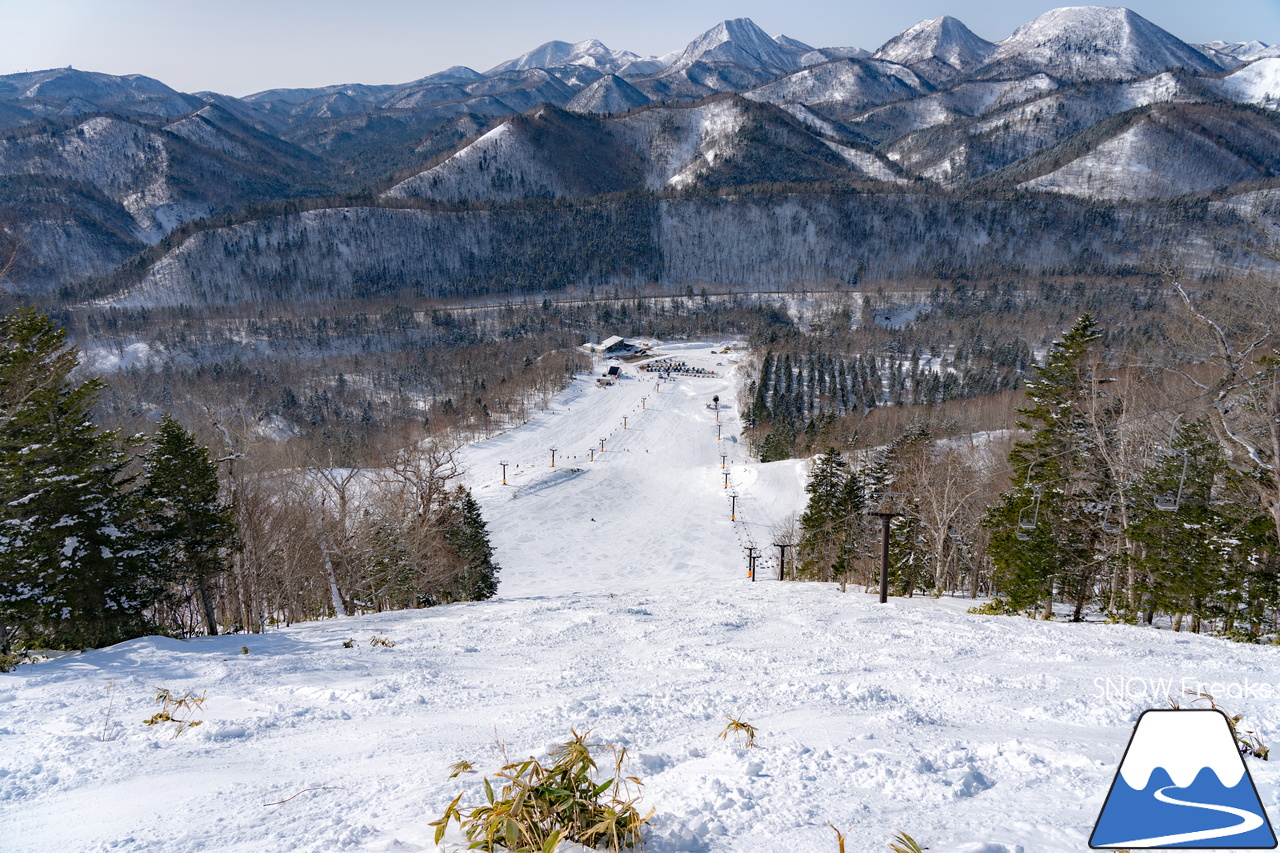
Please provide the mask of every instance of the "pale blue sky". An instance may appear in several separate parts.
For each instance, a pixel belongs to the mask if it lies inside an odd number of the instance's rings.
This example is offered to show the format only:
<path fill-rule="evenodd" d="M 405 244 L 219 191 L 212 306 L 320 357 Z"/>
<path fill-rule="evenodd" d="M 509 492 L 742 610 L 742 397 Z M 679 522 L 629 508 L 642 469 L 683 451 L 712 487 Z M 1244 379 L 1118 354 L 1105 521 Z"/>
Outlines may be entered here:
<path fill-rule="evenodd" d="M 492 0 L 447 3 L 434 0 L 216 0 L 0 0 L 0 73 L 66 66 L 115 74 L 142 73 L 183 91 L 211 90 L 239 96 L 269 88 L 312 87 L 345 82 L 402 83 L 458 63 L 482 70 L 552 39 L 573 41 L 596 37 L 612 48 L 657 55 L 679 48 L 722 19 L 748 16 L 772 35 L 783 33 L 817 46 L 855 45 L 871 50 L 918 21 L 950 13 L 983 37 L 996 42 L 1043 11 L 1069 3 L 1034 0 L 767 0 L 651 0 L 631 3 Z M 1280 0 L 1133 0 L 1128 6 L 1186 42 L 1214 40 L 1280 42 Z"/>

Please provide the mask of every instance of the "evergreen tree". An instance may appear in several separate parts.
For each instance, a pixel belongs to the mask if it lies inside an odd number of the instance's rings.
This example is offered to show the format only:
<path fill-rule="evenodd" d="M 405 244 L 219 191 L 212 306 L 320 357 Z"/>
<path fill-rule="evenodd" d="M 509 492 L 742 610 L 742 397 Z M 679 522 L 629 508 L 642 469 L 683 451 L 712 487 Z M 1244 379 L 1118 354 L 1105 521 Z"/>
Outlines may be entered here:
<path fill-rule="evenodd" d="M 772 416 L 768 406 L 768 390 L 775 380 L 773 363 L 775 358 L 770 350 L 765 355 L 762 362 L 760 379 L 752 395 L 752 403 L 750 408 L 751 426 L 761 425 Z"/>
<path fill-rule="evenodd" d="M 409 515 L 366 512 L 363 522 L 365 527 L 361 552 L 360 591 L 355 604 L 374 610 L 425 607 L 437 602 L 431 581 L 433 574 L 433 560 L 420 549 L 412 547 L 419 542 L 410 529 L 416 517 Z M 427 546 L 431 552 L 439 552 L 438 543 L 432 542 Z"/>
<path fill-rule="evenodd" d="M 181 608 L 193 600 L 197 604 L 207 633 L 217 634 L 217 618 L 211 580 L 227 569 L 224 553 L 234 545 L 236 532 L 231 508 L 220 501 L 217 472 L 208 452 L 170 415 L 162 418 L 152 446 L 143 459 L 144 482 L 140 490 L 156 554 Z"/>
<path fill-rule="evenodd" d="M 760 462 L 770 462 L 783 460 L 791 458 L 794 449 L 796 436 L 795 427 L 789 416 L 784 415 L 775 422 L 774 427 L 765 437 L 761 443 L 760 456 Z"/>
<path fill-rule="evenodd" d="M 861 481 L 838 450 L 833 448 L 818 457 L 805 490 L 810 497 L 800 519 L 801 539 L 798 545 L 798 575 L 812 579 L 830 579 L 850 571 L 857 552 L 864 500 Z"/>
<path fill-rule="evenodd" d="M 990 507 L 985 523 L 992 531 L 989 553 L 1010 606 L 1020 610 L 1040 606 L 1048 619 L 1055 594 L 1073 601 L 1078 620 L 1091 594 L 1094 577 L 1104 564 L 1094 549 L 1101 535 L 1099 513 L 1114 489 L 1098 469 L 1096 446 L 1087 416 L 1094 380 L 1093 348 L 1102 335 L 1091 314 L 1085 313 L 1050 351 L 1044 366 L 1034 368 L 1026 390 L 1029 407 L 1019 410 L 1018 428 L 1031 433 L 1030 439 L 1016 442 L 1010 452 L 1013 486 L 997 505 Z"/>
<path fill-rule="evenodd" d="M 0 318 L 0 644 L 57 647 L 99 646 L 146 633 L 150 627 L 146 615 L 160 588 L 140 524 L 141 507 L 123 473 L 128 459 L 113 433 L 96 428 L 90 414 L 102 386 L 96 379 L 77 385 L 68 379 L 79 354 L 66 346 L 64 333 L 34 309 L 20 309 Z"/>
<path fill-rule="evenodd" d="M 445 543 L 456 557 L 457 567 L 451 576 L 447 598 L 456 601 L 475 601 L 489 599 L 497 592 L 499 567 L 493 560 L 493 550 L 489 541 L 487 529 L 478 504 L 468 489 L 459 485 L 446 499 L 441 515 L 441 527 Z"/>

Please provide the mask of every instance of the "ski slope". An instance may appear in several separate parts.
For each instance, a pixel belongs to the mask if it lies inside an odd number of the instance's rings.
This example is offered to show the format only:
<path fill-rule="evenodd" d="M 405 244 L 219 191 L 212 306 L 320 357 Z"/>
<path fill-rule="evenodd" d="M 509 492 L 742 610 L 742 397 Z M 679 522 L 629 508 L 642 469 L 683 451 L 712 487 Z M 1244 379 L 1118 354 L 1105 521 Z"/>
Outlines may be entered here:
<path fill-rule="evenodd" d="M 904 829 L 934 853 L 1065 853 L 1084 849 L 1138 715 L 1188 686 L 1209 688 L 1269 744 L 1279 739 L 1280 649 L 1120 625 L 1047 623 L 967 614 L 967 599 L 893 599 L 886 606 L 858 590 L 746 578 L 743 541 L 768 549 L 770 525 L 802 504 L 803 467 L 796 462 L 753 464 L 738 441 L 732 357 L 694 345 L 664 350 L 719 374 L 662 383 L 632 370 L 610 388 L 583 376 L 532 422 L 461 452 L 468 479 L 482 505 L 502 569 L 499 597 L 492 601 L 323 621 L 259 635 L 191 639 L 146 638 L 0 674 L 0 852 L 9 853 L 364 851 L 437 851 L 429 824 L 459 791 L 472 806 L 484 798 L 479 773 L 449 779 L 449 766 L 463 758 L 491 774 L 501 763 L 500 743 L 512 759 L 543 754 L 575 729 L 629 748 L 631 772 L 645 780 L 642 806 L 656 808 L 647 849 L 656 853 L 836 853 L 832 823 L 845 832 L 848 851 L 884 851 L 893 832 Z M 174 739 L 171 727 L 146 727 L 157 687 L 207 694 L 199 726 Z M 1247 759 L 1263 802 L 1276 820 L 1280 775 L 1273 764 Z M 760 729 L 751 750 L 717 738 L 731 713 Z M 719 393 L 722 441 L 707 402 Z M 740 496 L 738 520 L 729 521 L 729 492 Z M 460 834 L 450 832 L 444 850 L 464 849 Z"/>
<path fill-rule="evenodd" d="M 715 376 L 661 376 L 639 370 L 638 364 L 621 364 L 621 377 L 608 388 L 597 385 L 604 363 L 590 376 L 579 377 L 549 410 L 518 429 L 466 449 L 460 458 L 474 494 L 483 507 L 502 572 L 500 595 L 508 597 L 547 593 L 656 590 L 676 585 L 721 582 L 746 576 L 745 545 L 753 544 L 767 552 L 757 576 L 776 575 L 777 558 L 771 535 L 772 524 L 803 505 L 806 464 L 795 460 L 764 465 L 751 462 L 739 437 L 736 355 L 720 346 L 683 344 L 662 347 L 658 352 L 685 364 L 712 372 Z M 502 485 L 502 461 L 508 462 L 506 487 Z M 550 447 L 559 448 L 552 469 Z M 709 408 L 718 395 L 719 409 Z"/>

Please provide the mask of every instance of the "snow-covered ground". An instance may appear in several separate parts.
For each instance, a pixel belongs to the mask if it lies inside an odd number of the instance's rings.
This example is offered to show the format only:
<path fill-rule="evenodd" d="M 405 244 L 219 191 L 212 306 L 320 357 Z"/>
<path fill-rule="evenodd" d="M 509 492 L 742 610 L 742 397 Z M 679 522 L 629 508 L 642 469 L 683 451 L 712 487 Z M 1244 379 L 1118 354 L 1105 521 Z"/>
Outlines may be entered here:
<path fill-rule="evenodd" d="M 733 356 L 688 346 L 667 351 L 722 375 L 662 383 L 633 372 L 609 388 L 583 377 L 532 423 L 464 451 L 469 479 L 485 511 L 503 571 L 499 600 L 304 624 L 265 635 L 176 640 L 148 638 L 0 674 L 0 850 L 87 853 L 94 851 L 436 851 L 428 824 L 460 790 L 473 805 L 483 797 L 478 773 L 450 780 L 448 767 L 462 758 L 491 773 L 500 765 L 499 741 L 512 758 L 541 754 L 577 729 L 630 749 L 632 772 L 645 780 L 643 808 L 655 807 L 649 851 L 836 852 L 832 823 L 846 832 L 849 851 L 884 851 L 893 832 L 903 829 L 934 852 L 1082 851 L 1139 713 L 1188 687 L 1208 687 L 1269 742 L 1279 737 L 1280 649 L 1119 625 L 1077 625 L 969 615 L 965 600 L 893 600 L 882 606 L 859 590 L 745 578 L 744 541 L 769 549 L 769 525 L 801 504 L 803 469 L 796 463 L 753 464 L 735 439 Z M 200 726 L 171 739 L 172 726 L 145 727 L 159 688 L 207 693 Z M 1280 776 L 1273 765 L 1249 759 L 1250 771 L 1274 820 Z M 731 713 L 760 728 L 755 749 L 717 738 Z M 739 523 L 729 521 L 729 492 L 740 495 Z M 720 395 L 722 440 L 718 441 L 711 395 Z M 731 489 L 725 489 L 720 452 L 728 455 Z M 463 847 L 452 832 L 445 849 Z"/>

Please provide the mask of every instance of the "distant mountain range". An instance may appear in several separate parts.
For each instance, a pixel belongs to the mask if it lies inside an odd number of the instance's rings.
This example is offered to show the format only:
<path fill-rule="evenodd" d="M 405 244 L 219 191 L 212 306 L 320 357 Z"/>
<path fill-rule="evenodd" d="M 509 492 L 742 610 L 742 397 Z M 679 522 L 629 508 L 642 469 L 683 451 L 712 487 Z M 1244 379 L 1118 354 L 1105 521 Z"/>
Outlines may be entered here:
<path fill-rule="evenodd" d="M 210 92 L 182 94 L 154 79 L 63 69 L 0 76 L 0 215 L 16 224 L 23 238 L 29 289 L 75 293 L 84 279 L 128 269 L 135 284 L 192 234 L 293 215 L 318 204 L 364 216 L 368 208 L 437 205 L 480 206 L 637 193 L 661 195 L 768 186 L 813 193 L 1038 193 L 1108 204 L 1150 204 L 1182 199 L 1270 199 L 1280 182 L 1280 48 L 1256 42 L 1187 44 L 1127 8 L 1073 7 L 1047 11 L 1000 42 L 988 42 L 951 16 L 920 22 L 871 52 L 853 46 L 815 47 L 784 35 L 771 37 L 746 18 L 723 21 L 671 54 L 648 58 L 594 41 L 547 43 L 481 73 L 458 65 L 408 83 L 269 90 L 239 99 Z"/>

